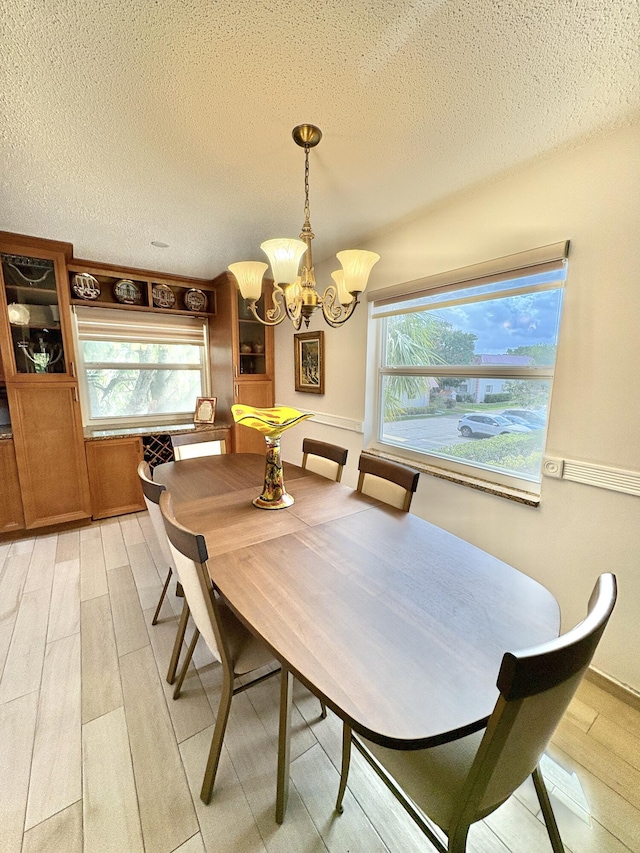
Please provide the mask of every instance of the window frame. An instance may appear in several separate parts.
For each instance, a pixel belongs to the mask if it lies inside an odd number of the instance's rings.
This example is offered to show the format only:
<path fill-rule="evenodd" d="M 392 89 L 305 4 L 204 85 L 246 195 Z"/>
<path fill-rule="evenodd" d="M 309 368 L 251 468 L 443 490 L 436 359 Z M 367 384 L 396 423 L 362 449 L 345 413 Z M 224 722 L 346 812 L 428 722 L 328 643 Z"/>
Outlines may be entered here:
<path fill-rule="evenodd" d="M 398 311 L 384 308 L 393 304 L 470 288 L 499 281 L 519 278 L 556 267 L 560 278 L 565 280 L 569 241 L 550 246 L 416 281 L 393 286 L 368 294 L 369 306 L 369 326 L 375 325 L 374 356 L 375 381 L 370 386 L 376 395 L 371 410 L 372 416 L 370 447 L 379 453 L 399 456 L 426 469 L 433 468 L 460 475 L 461 478 L 490 483 L 536 495 L 540 494 L 542 475 L 538 478 L 501 472 L 483 464 L 463 461 L 440 455 L 435 451 L 418 450 L 384 439 L 384 380 L 389 376 L 443 377 L 450 376 L 461 379 L 493 379 L 497 380 L 524 379 L 548 382 L 550 386 L 546 421 L 543 437 L 543 455 L 545 449 L 549 415 L 551 411 L 555 365 L 431 365 L 390 367 L 386 365 L 387 317 L 417 310 L 413 307 Z M 564 280 L 559 284 L 530 285 L 523 289 L 515 288 L 504 295 L 509 296 L 564 287 Z M 490 301 L 490 297 L 482 299 L 471 297 L 468 301 Z"/>
<path fill-rule="evenodd" d="M 73 306 L 73 334 L 78 366 L 77 374 L 83 423 L 84 428 L 101 429 L 166 426 L 193 423 L 193 412 L 165 413 L 153 413 L 146 415 L 137 415 L 106 417 L 92 417 L 88 377 L 88 370 L 96 369 L 119 370 L 125 369 L 136 370 L 186 370 L 200 373 L 201 379 L 201 392 L 198 396 L 211 396 L 211 383 L 209 357 L 209 332 L 207 320 L 199 317 L 183 317 L 179 315 L 161 315 L 155 312 L 136 311 L 128 313 L 127 324 L 131 326 L 139 325 L 158 326 L 158 342 L 167 344 L 180 343 L 180 340 L 162 337 L 162 328 L 170 317 L 169 322 L 179 321 L 175 325 L 187 325 L 179 322 L 185 320 L 202 327 L 202 347 L 200 363 L 191 365 L 179 363 L 85 362 L 82 343 L 86 336 L 80 334 L 81 321 L 78 316 L 77 306 Z M 92 312 L 104 312 L 105 321 L 114 316 L 113 311 L 126 311 L 126 309 L 109 309 L 98 306 L 85 306 Z M 119 340 L 114 333 L 113 337 L 101 337 L 102 340 Z M 194 412 L 196 402 L 194 397 Z"/>

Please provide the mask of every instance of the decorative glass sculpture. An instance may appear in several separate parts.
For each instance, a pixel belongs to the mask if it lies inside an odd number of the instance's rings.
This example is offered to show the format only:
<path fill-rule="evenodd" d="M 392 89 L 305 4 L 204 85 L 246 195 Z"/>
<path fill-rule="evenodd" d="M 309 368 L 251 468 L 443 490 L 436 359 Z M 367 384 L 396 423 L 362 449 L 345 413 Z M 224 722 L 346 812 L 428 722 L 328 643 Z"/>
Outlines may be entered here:
<path fill-rule="evenodd" d="M 280 509 L 294 504 L 294 498 L 286 492 L 283 477 L 280 443 L 282 433 L 298 423 L 313 416 L 312 414 L 304 413 L 290 407 L 258 408 L 235 403 L 231 408 L 235 422 L 254 428 L 264 435 L 266 443 L 266 463 L 263 493 L 252 501 L 255 506 L 264 509 Z"/>

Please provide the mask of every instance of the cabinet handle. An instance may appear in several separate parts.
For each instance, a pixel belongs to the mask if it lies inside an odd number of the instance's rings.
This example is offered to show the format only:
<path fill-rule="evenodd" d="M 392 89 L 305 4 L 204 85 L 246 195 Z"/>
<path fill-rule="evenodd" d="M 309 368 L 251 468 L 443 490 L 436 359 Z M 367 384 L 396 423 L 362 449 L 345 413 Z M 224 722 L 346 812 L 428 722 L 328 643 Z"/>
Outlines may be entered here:
<path fill-rule="evenodd" d="M 70 361 L 70 364 L 71 374 L 74 379 L 78 377 L 76 377 L 76 372 L 75 363 L 72 361 Z"/>
<path fill-rule="evenodd" d="M 236 382 L 234 385 L 235 397 L 237 397 L 239 396 L 238 385 Z"/>
<path fill-rule="evenodd" d="M 238 364 L 234 365 L 234 377 L 237 378 L 238 376 Z"/>
<path fill-rule="evenodd" d="M 77 387 L 74 387 L 74 399 L 77 404 L 79 401 L 78 395 L 78 391 Z"/>

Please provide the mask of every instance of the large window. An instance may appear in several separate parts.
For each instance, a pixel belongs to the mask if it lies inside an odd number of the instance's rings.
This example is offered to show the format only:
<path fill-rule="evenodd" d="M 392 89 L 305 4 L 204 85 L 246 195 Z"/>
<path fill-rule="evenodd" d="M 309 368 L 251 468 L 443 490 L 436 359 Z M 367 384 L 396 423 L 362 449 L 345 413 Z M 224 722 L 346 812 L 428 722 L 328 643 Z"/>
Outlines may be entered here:
<path fill-rule="evenodd" d="M 159 424 L 190 419 L 195 409 L 196 397 L 208 395 L 208 378 L 206 352 L 206 320 L 181 316 L 77 306 L 75 310 L 79 357 L 79 374 L 85 420 L 89 425 L 142 424 Z"/>
<path fill-rule="evenodd" d="M 565 243 L 497 261 L 490 264 L 453 272 L 444 284 L 439 276 L 431 288 L 428 281 L 387 291 L 374 293 L 373 315 L 379 333 L 378 394 L 378 444 L 410 457 L 430 456 L 432 463 L 512 485 L 539 483 L 560 321 L 567 247 Z"/>

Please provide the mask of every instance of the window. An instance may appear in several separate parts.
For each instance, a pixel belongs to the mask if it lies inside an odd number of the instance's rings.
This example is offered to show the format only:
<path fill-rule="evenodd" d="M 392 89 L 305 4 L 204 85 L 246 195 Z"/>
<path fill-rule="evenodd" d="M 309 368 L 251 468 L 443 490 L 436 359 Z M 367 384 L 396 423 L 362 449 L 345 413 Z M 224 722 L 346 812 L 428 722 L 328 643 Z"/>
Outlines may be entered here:
<path fill-rule="evenodd" d="M 393 445 L 394 452 L 423 461 L 532 491 L 523 481 L 539 484 L 559 328 L 568 244 L 563 243 L 371 294 L 374 321 L 379 333 L 377 444 L 380 450 Z"/>
<path fill-rule="evenodd" d="M 197 318 L 91 307 L 75 306 L 79 367 L 79 377 L 85 423 L 91 426 L 125 424 L 159 424 L 192 420 L 197 396 L 207 396 L 209 387 L 206 353 L 206 321 Z"/>

